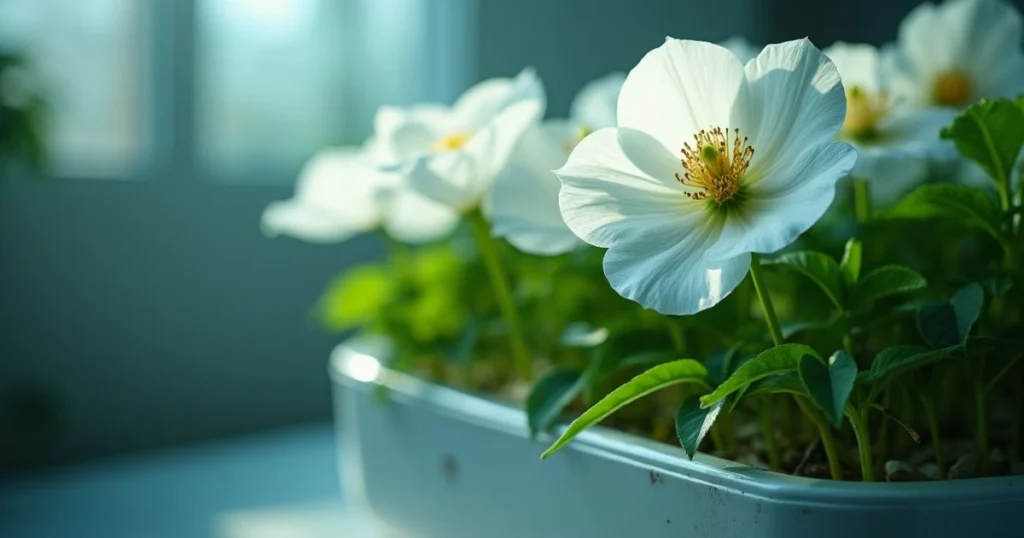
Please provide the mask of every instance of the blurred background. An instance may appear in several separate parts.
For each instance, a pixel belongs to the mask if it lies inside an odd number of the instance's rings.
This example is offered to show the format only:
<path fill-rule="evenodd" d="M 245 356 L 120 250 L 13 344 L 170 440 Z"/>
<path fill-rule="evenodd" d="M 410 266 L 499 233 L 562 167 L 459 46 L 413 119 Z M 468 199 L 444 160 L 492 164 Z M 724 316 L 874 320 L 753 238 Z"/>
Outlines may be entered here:
<path fill-rule="evenodd" d="M 914 0 L 723 0 L 698 2 L 694 0 L 3 0 L 0 4 L 0 51 L 22 55 L 29 81 L 45 98 L 48 111 L 45 174 L 10 163 L 0 185 L 0 474 L 306 423 L 328 422 L 331 410 L 326 357 L 340 335 L 325 334 L 311 322 L 310 308 L 329 279 L 348 264 L 381 254 L 373 238 L 361 238 L 336 247 L 262 237 L 258 218 L 269 201 L 289 197 L 299 167 L 320 147 L 362 142 L 378 105 L 450 100 L 480 78 L 512 75 L 528 64 L 536 67 L 549 92 L 548 116 L 565 116 L 571 98 L 585 82 L 614 70 L 626 70 L 667 35 L 716 41 L 740 34 L 756 44 L 808 36 L 821 48 L 838 39 L 880 43 L 894 38 L 899 19 L 918 2 Z"/>

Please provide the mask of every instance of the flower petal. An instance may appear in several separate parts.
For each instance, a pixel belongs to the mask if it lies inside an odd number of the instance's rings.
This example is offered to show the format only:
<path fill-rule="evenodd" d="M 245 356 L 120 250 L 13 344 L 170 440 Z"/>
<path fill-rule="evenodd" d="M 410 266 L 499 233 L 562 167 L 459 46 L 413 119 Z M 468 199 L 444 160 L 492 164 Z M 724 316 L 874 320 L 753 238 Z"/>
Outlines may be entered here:
<path fill-rule="evenodd" d="M 430 199 L 460 212 L 470 210 L 479 199 L 483 192 L 483 188 L 477 168 L 477 164 L 471 156 L 461 150 L 420 155 L 415 158 L 406 173 L 406 180 L 412 189 Z"/>
<path fill-rule="evenodd" d="M 374 120 L 374 135 L 376 148 L 375 157 L 379 164 L 391 166 L 418 153 L 426 152 L 439 138 L 450 132 L 453 121 L 450 113 L 444 106 L 432 104 L 422 104 L 405 109 L 385 106 L 378 110 Z"/>
<path fill-rule="evenodd" d="M 697 227 L 687 233 L 677 230 L 675 235 L 665 236 L 650 235 L 628 243 L 616 244 L 607 251 L 603 264 L 605 274 L 611 286 L 621 295 L 645 307 L 667 315 L 690 315 L 715 306 L 742 282 L 749 268 L 750 254 L 741 254 L 726 260 L 711 260 L 707 254 L 709 245 L 717 240 L 717 233 L 712 227 L 704 228 Z"/>
<path fill-rule="evenodd" d="M 756 59 L 747 64 L 746 72 L 749 83 L 751 100 L 737 107 L 732 124 L 748 131 L 751 146 L 756 149 L 746 176 L 756 181 L 763 177 L 781 177 L 776 170 L 800 159 L 803 152 L 809 148 L 833 139 L 844 121 L 846 109 L 845 93 L 838 72 L 832 62 L 807 39 L 766 46 Z"/>
<path fill-rule="evenodd" d="M 615 126 L 617 121 L 617 103 L 620 92 L 625 80 L 625 73 L 615 72 L 592 81 L 585 85 L 575 97 L 570 107 L 570 118 L 576 123 L 591 131 Z"/>
<path fill-rule="evenodd" d="M 627 76 L 618 100 L 618 125 L 646 132 L 672 151 L 677 151 L 700 130 L 715 127 L 727 128 L 733 104 L 745 90 L 743 64 L 728 50 L 715 44 L 669 38 L 662 46 L 647 53 Z"/>
<path fill-rule="evenodd" d="M 740 62 L 745 64 L 758 56 L 760 49 L 741 36 L 736 35 L 718 43 L 718 44 L 726 48 L 736 55 Z"/>
<path fill-rule="evenodd" d="M 563 167 L 555 172 L 562 183 L 559 200 L 562 216 L 572 232 L 589 244 L 601 247 L 609 247 L 619 241 L 627 241 L 632 238 L 673 232 L 681 217 L 693 213 L 703 213 L 702 206 L 686 197 L 684 188 L 671 175 L 679 162 L 658 141 L 640 132 L 622 128 L 606 128 L 589 135 L 578 144 Z"/>
<path fill-rule="evenodd" d="M 440 240 L 450 235 L 459 223 L 459 214 L 447 206 L 433 201 L 407 188 L 398 187 L 392 190 L 386 198 L 383 228 L 393 238 L 403 243 L 420 244 Z"/>
<path fill-rule="evenodd" d="M 455 102 L 453 109 L 455 120 L 459 130 L 473 132 L 481 128 L 489 122 L 501 111 L 517 101 L 534 99 L 540 102 L 542 115 L 545 102 L 545 93 L 542 85 L 534 70 L 527 67 L 514 78 L 496 78 L 483 81 L 470 88 Z"/>
<path fill-rule="evenodd" d="M 876 93 L 882 90 L 880 78 L 880 55 L 877 48 L 868 44 L 854 44 L 843 42 L 837 42 L 823 51 L 826 56 L 831 60 L 838 71 L 843 85 L 847 91 L 854 87 L 872 94 Z"/>
<path fill-rule="evenodd" d="M 715 259 L 728 259 L 743 253 L 774 253 L 789 245 L 821 218 L 834 199 L 836 183 L 850 173 L 857 159 L 857 152 L 848 144 L 837 142 L 827 142 L 804 152 L 798 159 L 787 166 L 775 169 L 778 177 L 766 178 L 749 188 L 741 208 L 729 212 L 725 219 L 721 240 L 715 245 L 711 256 Z"/>
<path fill-rule="evenodd" d="M 505 167 L 515 148 L 526 131 L 538 122 L 543 112 L 543 104 L 537 99 L 517 101 L 500 112 L 468 141 L 464 150 L 475 162 L 481 185 L 480 192 L 485 192 L 490 186 L 495 176 Z"/>
<path fill-rule="evenodd" d="M 364 161 L 363 148 L 342 148 L 322 151 L 313 157 L 302 170 L 296 184 L 296 191 L 293 199 L 272 203 L 263 213 L 261 226 L 267 235 L 289 235 L 309 242 L 328 243 L 343 241 L 356 234 L 373 229 L 379 224 L 381 209 L 378 202 L 378 196 L 381 190 L 389 187 L 397 178 L 378 171 Z"/>

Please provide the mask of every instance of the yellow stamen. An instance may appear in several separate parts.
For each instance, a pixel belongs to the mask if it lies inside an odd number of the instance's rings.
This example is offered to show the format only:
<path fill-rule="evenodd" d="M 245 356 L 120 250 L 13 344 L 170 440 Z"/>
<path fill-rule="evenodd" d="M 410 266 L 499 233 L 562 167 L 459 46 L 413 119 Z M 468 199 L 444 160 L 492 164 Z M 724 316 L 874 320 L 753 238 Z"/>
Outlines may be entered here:
<path fill-rule="evenodd" d="M 847 103 L 846 116 L 840 132 L 851 138 L 859 140 L 870 139 L 875 135 L 878 123 L 888 113 L 888 95 L 884 92 L 872 94 L 865 91 L 858 86 L 852 86 L 846 91 Z"/>
<path fill-rule="evenodd" d="M 468 133 L 456 133 L 445 136 L 432 144 L 431 149 L 437 151 L 448 151 L 461 149 L 471 137 Z"/>
<path fill-rule="evenodd" d="M 564 142 L 563 147 L 564 151 L 568 154 L 572 152 L 575 147 L 587 136 L 593 132 L 592 130 L 585 126 L 579 126 L 575 132 L 574 137 Z"/>
<path fill-rule="evenodd" d="M 708 131 L 702 130 L 694 136 L 695 146 L 685 143 L 681 151 L 683 155 L 682 164 L 686 171 L 683 175 L 675 174 L 676 179 L 684 185 L 699 189 L 699 191 L 685 193 L 690 199 L 703 200 L 710 196 L 719 206 L 731 200 L 740 192 L 741 179 L 748 168 L 754 152 L 746 137 L 740 138 L 739 129 L 733 129 L 731 142 L 729 130 L 717 127 Z"/>
<path fill-rule="evenodd" d="M 962 72 L 952 71 L 953 72 L 944 73 L 936 77 L 933 82 L 931 96 L 932 100 L 935 104 L 948 106 L 961 107 L 968 104 L 972 101 L 974 94 L 974 90 L 973 83 L 970 77 Z"/>

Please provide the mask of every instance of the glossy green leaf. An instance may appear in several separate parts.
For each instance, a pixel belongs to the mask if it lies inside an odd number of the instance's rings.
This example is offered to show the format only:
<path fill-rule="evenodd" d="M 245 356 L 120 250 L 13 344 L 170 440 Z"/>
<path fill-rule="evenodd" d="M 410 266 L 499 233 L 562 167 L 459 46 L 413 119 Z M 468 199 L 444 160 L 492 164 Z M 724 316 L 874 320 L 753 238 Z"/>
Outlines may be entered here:
<path fill-rule="evenodd" d="M 919 332 L 927 343 L 933 348 L 942 348 L 965 344 L 972 327 L 980 315 L 984 299 L 984 291 L 978 283 L 971 283 L 960 290 L 954 295 L 950 302 L 927 304 L 921 307 L 918 311 L 917 319 Z"/>
<path fill-rule="evenodd" d="M 938 349 L 930 349 L 923 346 L 905 345 L 887 348 L 878 353 L 875 357 L 865 379 L 870 384 L 883 384 L 896 377 L 914 369 L 939 361 L 962 357 L 962 352 L 959 346 L 955 346 Z"/>
<path fill-rule="evenodd" d="M 1005 243 L 1006 239 L 1000 228 L 1000 211 L 996 202 L 982 190 L 962 184 L 942 183 L 933 183 L 919 187 L 899 201 L 885 216 L 891 218 L 913 220 L 923 220 L 941 218 L 956 221 L 965 226 L 983 230 L 996 239 Z"/>
<path fill-rule="evenodd" d="M 895 265 L 889 265 L 875 269 L 863 277 L 856 285 L 852 293 L 853 297 L 853 304 L 859 307 L 867 307 L 879 299 L 888 296 L 918 290 L 927 286 L 927 281 L 918 273 L 906 267 Z"/>
<path fill-rule="evenodd" d="M 839 308 L 843 308 L 844 291 L 843 276 L 839 266 L 832 257 L 819 252 L 807 251 L 785 253 L 773 259 L 764 261 L 764 265 L 781 265 L 797 271 L 809 278 L 818 285 L 831 301 Z"/>
<path fill-rule="evenodd" d="M 820 356 L 810 347 L 800 344 L 785 344 L 771 348 L 763 352 L 740 367 L 727 379 L 711 393 L 701 397 L 701 402 L 705 407 L 709 407 L 733 393 L 761 379 L 778 374 L 797 370 L 800 358 L 805 355 L 810 355 L 820 360 Z"/>
<path fill-rule="evenodd" d="M 796 371 L 791 371 L 764 378 L 748 386 L 747 396 L 752 396 L 766 394 L 787 393 L 791 394 L 806 395 L 807 392 L 799 375 Z"/>
<path fill-rule="evenodd" d="M 858 373 L 857 364 L 851 355 L 844 351 L 838 351 L 829 358 L 827 366 L 820 360 L 807 354 L 800 358 L 798 368 L 798 374 L 811 401 L 823 411 L 826 417 L 838 428 L 841 424 L 846 403 L 853 389 Z"/>
<path fill-rule="evenodd" d="M 395 292 L 395 285 L 390 267 L 383 264 L 366 264 L 349 269 L 331 282 L 320 299 L 316 311 L 317 317 L 326 328 L 335 331 L 347 330 L 370 320 L 389 304 Z"/>
<path fill-rule="evenodd" d="M 862 262 L 862 242 L 852 237 L 846 244 L 843 256 L 840 263 L 840 269 L 842 273 L 844 281 L 848 287 L 852 287 L 859 280 Z"/>
<path fill-rule="evenodd" d="M 698 397 L 694 396 L 686 400 L 677 411 L 675 423 L 678 439 L 688 456 L 692 460 L 701 442 L 713 425 L 722 408 L 724 400 L 708 408 L 702 408 Z"/>
<path fill-rule="evenodd" d="M 525 407 L 531 436 L 548 429 L 560 417 L 564 410 L 579 394 L 582 388 L 582 376 L 579 372 L 561 369 L 557 369 L 549 373 L 534 384 L 527 398 Z"/>
<path fill-rule="evenodd" d="M 965 157 L 979 165 L 990 177 L 997 181 L 1005 181 L 1010 175 L 1024 141 L 1024 111 L 1012 101 L 1005 99 L 985 99 L 964 110 L 951 125 L 941 131 L 942 137 L 953 141 L 959 152 Z"/>
<path fill-rule="evenodd" d="M 545 459 L 559 450 L 585 429 L 599 422 L 625 405 L 663 388 L 684 383 L 694 384 L 706 389 L 710 389 L 707 380 L 707 372 L 702 364 L 692 359 L 684 359 L 657 366 L 637 376 L 613 391 L 585 412 L 568 426 L 564 433 L 541 455 L 541 459 Z"/>

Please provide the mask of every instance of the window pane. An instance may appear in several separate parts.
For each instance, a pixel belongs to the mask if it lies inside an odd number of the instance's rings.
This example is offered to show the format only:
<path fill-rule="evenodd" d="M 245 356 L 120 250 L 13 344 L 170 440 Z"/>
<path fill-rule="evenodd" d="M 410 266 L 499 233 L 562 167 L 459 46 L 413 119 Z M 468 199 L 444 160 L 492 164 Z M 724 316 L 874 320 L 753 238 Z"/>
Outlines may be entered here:
<path fill-rule="evenodd" d="M 57 174 L 77 176 L 124 177 L 135 171 L 143 148 L 141 56 L 145 50 L 141 39 L 144 2 L 137 0 L 3 0 L 0 4 L 0 48 L 24 54 L 30 63 L 31 71 L 51 105 L 53 117 L 48 139 L 52 170 Z"/>
<path fill-rule="evenodd" d="M 197 13 L 199 20 L 197 48 L 197 109 L 198 151 L 201 163 L 218 177 L 258 180 L 253 173 L 276 174 L 288 179 L 317 148 L 342 142 L 342 33 L 341 6 L 345 3 L 325 0 L 199 0 Z"/>

